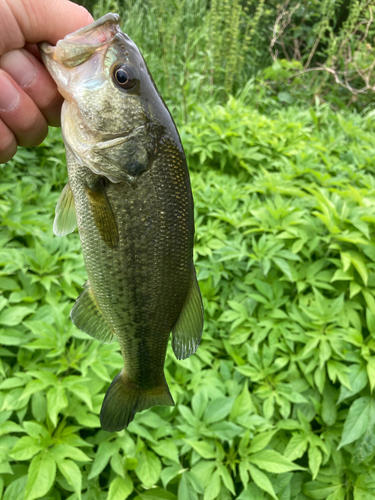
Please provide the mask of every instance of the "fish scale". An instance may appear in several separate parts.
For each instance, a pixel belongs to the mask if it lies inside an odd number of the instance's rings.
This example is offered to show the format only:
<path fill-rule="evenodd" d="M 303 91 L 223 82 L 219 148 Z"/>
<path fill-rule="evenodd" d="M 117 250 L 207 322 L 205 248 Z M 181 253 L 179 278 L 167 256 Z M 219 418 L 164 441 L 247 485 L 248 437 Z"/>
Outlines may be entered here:
<path fill-rule="evenodd" d="M 138 48 L 120 29 L 118 15 L 108 14 L 91 25 L 68 36 L 54 47 L 42 43 L 40 48 L 44 62 L 67 100 L 63 107 L 62 122 L 64 141 L 66 146 L 69 181 L 57 203 L 54 230 L 58 236 L 64 236 L 78 227 L 88 279 L 71 312 L 71 318 L 76 326 L 101 342 L 118 340 L 125 365 L 109 387 L 101 411 L 101 424 L 104 430 L 122 430 L 133 420 L 135 413 L 159 404 L 174 405 L 165 379 L 164 364 L 169 337 L 172 331 L 172 347 L 178 359 L 184 359 L 194 353 L 199 344 L 203 326 L 202 302 L 193 262 L 194 221 L 193 216 L 193 201 L 186 159 L 175 124 L 156 87 Z M 116 79 L 118 74 L 122 74 L 121 81 Z"/>

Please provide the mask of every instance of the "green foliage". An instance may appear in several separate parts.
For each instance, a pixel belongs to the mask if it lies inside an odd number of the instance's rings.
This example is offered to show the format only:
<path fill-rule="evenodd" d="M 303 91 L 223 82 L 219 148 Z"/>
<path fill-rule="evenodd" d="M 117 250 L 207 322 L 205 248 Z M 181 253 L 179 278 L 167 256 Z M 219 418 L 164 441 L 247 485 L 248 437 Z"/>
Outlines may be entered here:
<path fill-rule="evenodd" d="M 197 107 L 181 131 L 191 169 L 196 213 L 196 264 L 205 307 L 205 328 L 202 343 L 194 357 L 177 362 L 169 346 L 165 373 L 177 407 L 157 407 L 138 414 L 128 430 L 111 434 L 100 430 L 98 415 L 106 389 L 123 364 L 117 343 L 103 346 L 75 328 L 69 319 L 69 312 L 86 278 L 77 232 L 59 239 L 52 235 L 53 209 L 66 179 L 62 140 L 55 131 L 38 150 L 20 150 L 14 160 L 1 167 L 0 229 L 0 474 L 4 500 L 150 499 L 212 500 L 218 498 L 300 500 L 375 499 L 374 467 L 375 447 L 375 239 L 374 167 L 375 145 L 372 115 L 334 114 L 327 105 L 303 111 L 293 108 L 266 116 L 232 98 L 225 106 Z"/>
<path fill-rule="evenodd" d="M 374 50 L 373 43 L 375 32 L 373 0 L 288 0 L 284 2 L 257 0 L 150 0 L 146 2 L 139 0 L 80 0 L 97 18 L 108 12 L 118 12 L 122 18 L 122 27 L 137 43 L 162 94 L 168 97 L 168 103 L 174 116 L 180 115 L 185 123 L 191 110 L 197 102 L 225 102 L 231 94 L 235 94 L 251 81 L 256 82 L 252 100 L 271 109 L 296 103 L 313 103 L 316 96 L 338 109 L 354 104 L 359 110 L 372 105 L 374 84 Z M 267 103 L 261 98 L 267 96 Z"/>

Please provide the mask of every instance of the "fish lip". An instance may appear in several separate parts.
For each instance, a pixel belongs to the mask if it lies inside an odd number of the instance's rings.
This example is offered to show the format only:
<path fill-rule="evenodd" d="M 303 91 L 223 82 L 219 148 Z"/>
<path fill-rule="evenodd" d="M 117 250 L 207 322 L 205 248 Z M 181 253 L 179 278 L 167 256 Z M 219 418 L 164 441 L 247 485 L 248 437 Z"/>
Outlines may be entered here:
<path fill-rule="evenodd" d="M 40 42 L 38 45 L 39 51 L 40 51 L 48 56 L 49 55 L 54 52 L 55 46 L 52 45 L 47 42 Z"/>
<path fill-rule="evenodd" d="M 70 47 L 82 47 L 82 54 L 86 51 L 89 53 L 87 58 L 91 56 L 94 52 L 110 42 L 121 31 L 120 24 L 121 20 L 119 15 L 115 13 L 108 13 L 92 23 L 76 31 L 66 35 L 63 39 L 57 41 L 56 46 L 52 45 L 47 42 L 40 42 L 38 45 L 43 61 L 52 60 L 64 66 L 69 67 L 73 66 L 69 62 L 69 56 L 67 56 L 66 51 Z M 99 31 L 97 39 L 90 40 L 87 36 L 96 31 L 105 24 L 109 25 L 104 36 Z"/>
<path fill-rule="evenodd" d="M 37 45 L 44 64 L 46 67 L 47 65 L 47 61 L 57 61 L 56 56 L 56 46 L 52 45 L 47 42 L 41 42 L 37 44 Z"/>
<path fill-rule="evenodd" d="M 80 29 L 66 35 L 63 39 L 59 40 L 55 46 L 50 44 L 47 42 L 40 42 L 38 45 L 39 49 L 48 54 L 54 51 L 58 43 L 62 41 L 69 42 L 69 39 L 79 37 L 83 35 L 87 34 L 110 21 L 110 24 L 114 24 L 120 27 L 121 20 L 119 15 L 115 13 L 108 13 L 92 23 Z M 102 43 L 105 43 L 109 40 L 107 40 Z"/>
<path fill-rule="evenodd" d="M 63 40 L 68 41 L 67 38 L 74 37 L 86 34 L 108 22 L 120 26 L 120 20 L 121 22 L 120 16 L 116 13 L 108 13 L 92 23 L 78 30 L 67 35 Z"/>

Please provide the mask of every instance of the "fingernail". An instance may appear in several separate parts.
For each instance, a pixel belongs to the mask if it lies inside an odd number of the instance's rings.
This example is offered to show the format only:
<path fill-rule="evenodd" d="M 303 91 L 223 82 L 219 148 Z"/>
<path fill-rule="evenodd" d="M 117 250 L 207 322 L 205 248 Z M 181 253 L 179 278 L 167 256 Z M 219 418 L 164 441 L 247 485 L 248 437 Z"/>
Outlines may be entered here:
<path fill-rule="evenodd" d="M 14 86 L 7 76 L 2 72 L 0 72 L 0 111 L 11 111 L 17 107 L 20 97 L 18 90 Z"/>
<path fill-rule="evenodd" d="M 20 87 L 24 87 L 31 83 L 31 82 L 35 77 L 37 73 L 37 69 L 29 58 L 24 52 L 23 50 L 13 50 L 8 52 L 1 56 L 0 66 L 4 70 L 17 82 Z"/>

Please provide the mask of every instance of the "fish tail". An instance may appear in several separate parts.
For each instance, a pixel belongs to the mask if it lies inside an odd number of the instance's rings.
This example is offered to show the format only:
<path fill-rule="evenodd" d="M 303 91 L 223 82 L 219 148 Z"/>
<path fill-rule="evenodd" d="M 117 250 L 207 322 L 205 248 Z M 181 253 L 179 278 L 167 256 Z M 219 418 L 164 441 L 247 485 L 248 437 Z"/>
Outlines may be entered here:
<path fill-rule="evenodd" d="M 124 368 L 113 380 L 105 396 L 101 410 L 100 419 L 102 429 L 110 432 L 119 431 L 127 427 L 134 418 L 135 413 L 157 405 L 163 405 L 174 406 L 174 402 L 165 379 L 165 377 L 160 386 L 147 389 L 141 387 L 127 378 Z"/>

